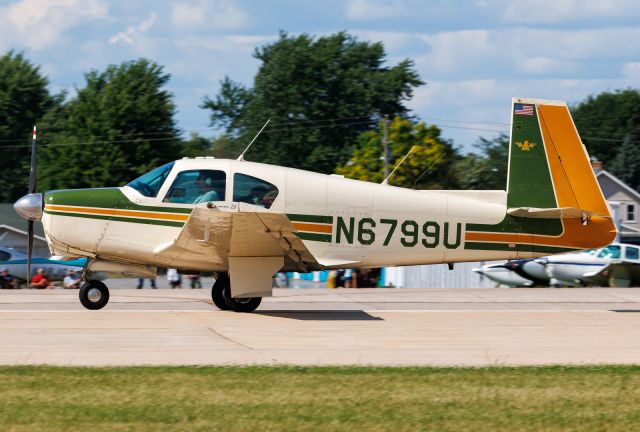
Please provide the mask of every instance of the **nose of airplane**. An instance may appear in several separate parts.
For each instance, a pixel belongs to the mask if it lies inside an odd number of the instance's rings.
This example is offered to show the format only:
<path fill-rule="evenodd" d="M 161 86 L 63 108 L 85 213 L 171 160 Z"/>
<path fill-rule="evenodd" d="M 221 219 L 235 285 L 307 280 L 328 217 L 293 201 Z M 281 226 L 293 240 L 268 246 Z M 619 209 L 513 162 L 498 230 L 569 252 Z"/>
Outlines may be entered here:
<path fill-rule="evenodd" d="M 22 217 L 27 220 L 31 220 L 32 221 L 41 219 L 43 210 L 43 199 L 41 193 L 32 193 L 22 197 L 14 203 L 14 207 L 17 213 Z"/>

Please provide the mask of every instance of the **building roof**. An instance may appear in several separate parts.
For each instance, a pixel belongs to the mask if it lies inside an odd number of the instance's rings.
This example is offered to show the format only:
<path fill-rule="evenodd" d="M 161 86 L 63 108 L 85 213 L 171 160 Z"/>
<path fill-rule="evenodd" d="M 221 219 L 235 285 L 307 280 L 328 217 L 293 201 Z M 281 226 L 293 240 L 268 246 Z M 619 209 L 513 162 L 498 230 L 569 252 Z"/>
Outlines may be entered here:
<path fill-rule="evenodd" d="M 27 231 L 27 221 L 21 217 L 16 213 L 12 203 L 0 203 L 0 225 L 6 225 L 14 228 L 21 231 Z M 36 221 L 34 225 L 34 232 L 35 234 L 44 238 L 44 232 L 42 224 L 40 221 Z"/>
<path fill-rule="evenodd" d="M 605 170 L 598 170 L 596 173 L 596 178 L 604 176 L 610 179 L 628 193 L 636 200 L 640 203 L 640 193 L 639 193 L 629 186 L 612 174 Z"/>

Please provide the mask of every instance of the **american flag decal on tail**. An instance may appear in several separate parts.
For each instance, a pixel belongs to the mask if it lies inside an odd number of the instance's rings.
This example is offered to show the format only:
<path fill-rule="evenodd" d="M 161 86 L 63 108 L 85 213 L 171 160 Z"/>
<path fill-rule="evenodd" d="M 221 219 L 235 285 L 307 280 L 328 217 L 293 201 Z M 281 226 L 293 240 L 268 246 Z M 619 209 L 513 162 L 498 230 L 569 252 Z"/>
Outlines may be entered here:
<path fill-rule="evenodd" d="M 514 107 L 514 111 L 515 115 L 520 115 L 533 116 L 534 110 L 534 105 L 516 103 Z"/>

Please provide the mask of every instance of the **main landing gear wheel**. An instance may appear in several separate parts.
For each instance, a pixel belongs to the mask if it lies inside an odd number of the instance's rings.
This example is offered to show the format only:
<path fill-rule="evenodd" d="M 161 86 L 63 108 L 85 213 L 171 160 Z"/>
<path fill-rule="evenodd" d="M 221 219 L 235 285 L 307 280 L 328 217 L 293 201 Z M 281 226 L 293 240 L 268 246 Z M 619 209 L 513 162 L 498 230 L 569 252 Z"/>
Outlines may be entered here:
<path fill-rule="evenodd" d="M 213 302 L 215 306 L 222 310 L 230 310 L 226 302 L 223 293 L 225 290 L 229 290 L 230 283 L 229 278 L 227 273 L 219 273 L 216 278 L 216 282 L 214 284 L 212 288 L 211 294 Z"/>
<path fill-rule="evenodd" d="M 79 292 L 79 298 L 82 305 L 86 308 L 92 310 L 97 310 L 106 306 L 109 300 L 109 291 L 106 285 L 100 281 L 95 280 L 91 280 L 81 285 Z"/>
<path fill-rule="evenodd" d="M 212 289 L 212 300 L 217 307 L 222 310 L 231 310 L 237 312 L 252 312 L 260 305 L 262 298 L 260 297 L 234 298 L 231 297 L 230 281 L 227 273 L 220 273 Z"/>

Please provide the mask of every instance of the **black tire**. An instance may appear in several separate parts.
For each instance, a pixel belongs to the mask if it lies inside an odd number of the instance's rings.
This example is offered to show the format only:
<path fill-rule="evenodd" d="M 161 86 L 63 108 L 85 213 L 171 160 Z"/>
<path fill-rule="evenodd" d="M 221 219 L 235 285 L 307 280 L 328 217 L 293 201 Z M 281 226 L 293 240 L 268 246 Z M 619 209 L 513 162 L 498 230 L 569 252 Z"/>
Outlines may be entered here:
<path fill-rule="evenodd" d="M 229 309 L 235 312 L 249 313 L 254 311 L 260 305 L 262 298 L 260 297 L 236 298 L 231 297 L 229 288 L 224 291 L 230 293 L 225 296 L 225 300 Z"/>
<path fill-rule="evenodd" d="M 231 292 L 230 283 L 227 283 L 225 287 L 222 290 L 222 295 L 227 306 L 226 310 L 231 310 L 235 312 L 240 312 L 247 313 L 252 312 L 260 305 L 262 298 L 260 297 L 234 298 L 231 296 Z"/>
<path fill-rule="evenodd" d="M 223 292 L 229 289 L 230 283 L 229 278 L 227 273 L 219 273 L 214 284 L 211 293 L 213 304 L 221 310 L 229 310 Z"/>
<path fill-rule="evenodd" d="M 100 281 L 95 280 L 91 280 L 81 285 L 79 292 L 79 298 L 82 305 L 86 308 L 92 310 L 98 310 L 106 306 L 109 300 L 109 291 L 106 285 Z"/>

